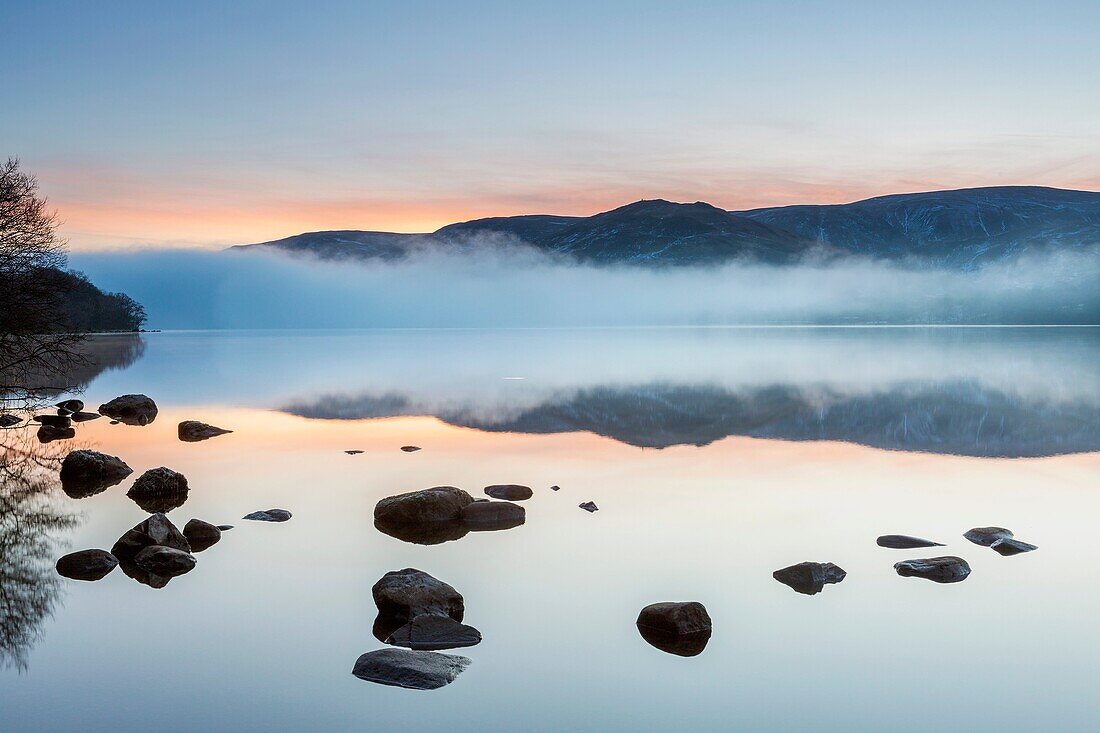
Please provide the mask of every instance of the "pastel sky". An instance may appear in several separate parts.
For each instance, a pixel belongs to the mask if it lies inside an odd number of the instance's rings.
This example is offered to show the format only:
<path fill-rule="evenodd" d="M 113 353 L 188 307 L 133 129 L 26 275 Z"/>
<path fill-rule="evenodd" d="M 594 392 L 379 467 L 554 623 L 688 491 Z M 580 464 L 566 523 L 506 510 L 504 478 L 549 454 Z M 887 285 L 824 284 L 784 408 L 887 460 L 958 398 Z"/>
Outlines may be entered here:
<path fill-rule="evenodd" d="M 1074 2 L 543 2 L 192 2 L 8 2 L 2 9 L 0 155 L 19 157 L 57 208 L 73 250 L 144 246 L 213 246 L 260 241 L 316 229 L 428 231 L 458 219 L 522 213 L 590 214 L 641 198 L 705 201 L 730 209 L 804 202 L 841 202 L 892 192 L 998 184 L 1032 184 L 1100 190 L 1100 2 Z"/>

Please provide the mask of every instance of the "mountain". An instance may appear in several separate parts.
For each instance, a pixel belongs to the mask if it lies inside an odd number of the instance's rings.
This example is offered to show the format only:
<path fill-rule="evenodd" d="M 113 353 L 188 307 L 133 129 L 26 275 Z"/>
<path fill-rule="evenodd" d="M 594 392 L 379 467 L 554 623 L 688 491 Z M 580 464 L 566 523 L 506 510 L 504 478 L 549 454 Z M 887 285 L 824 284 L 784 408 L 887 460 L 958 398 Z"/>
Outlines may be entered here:
<path fill-rule="evenodd" d="M 588 217 L 537 215 L 486 218 L 449 225 L 429 234 L 346 231 L 305 233 L 275 241 L 230 248 L 237 250 L 275 250 L 330 259 L 353 258 L 395 260 L 423 248 L 472 249 L 490 237 L 495 242 L 530 246 L 554 256 L 597 264 L 680 265 L 713 265 L 737 259 L 785 265 L 812 256 L 862 256 L 968 270 L 1030 251 L 1049 249 L 1078 249 L 1100 244 L 1100 193 L 1036 187 L 992 187 L 884 196 L 848 204 L 791 206 L 730 212 L 702 202 L 687 204 L 658 200 L 641 201 Z"/>

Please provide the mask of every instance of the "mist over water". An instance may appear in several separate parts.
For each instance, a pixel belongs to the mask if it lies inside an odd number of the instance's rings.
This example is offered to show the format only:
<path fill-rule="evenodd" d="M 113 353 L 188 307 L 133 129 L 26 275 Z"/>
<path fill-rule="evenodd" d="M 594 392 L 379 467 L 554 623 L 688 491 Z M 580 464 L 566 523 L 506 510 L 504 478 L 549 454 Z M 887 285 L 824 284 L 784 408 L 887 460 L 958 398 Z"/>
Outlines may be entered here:
<path fill-rule="evenodd" d="M 1100 321 L 1100 249 L 1028 254 L 969 273 L 861 259 L 782 266 L 736 263 L 711 268 L 647 268 L 634 265 L 598 266 L 565 262 L 526 248 L 488 245 L 459 252 L 421 250 L 398 262 L 328 261 L 270 253 L 213 252 L 188 250 L 74 253 L 70 262 L 105 290 L 126 292 L 147 307 L 150 328 L 532 327 L 569 326 L 816 324 L 1092 324 Z"/>

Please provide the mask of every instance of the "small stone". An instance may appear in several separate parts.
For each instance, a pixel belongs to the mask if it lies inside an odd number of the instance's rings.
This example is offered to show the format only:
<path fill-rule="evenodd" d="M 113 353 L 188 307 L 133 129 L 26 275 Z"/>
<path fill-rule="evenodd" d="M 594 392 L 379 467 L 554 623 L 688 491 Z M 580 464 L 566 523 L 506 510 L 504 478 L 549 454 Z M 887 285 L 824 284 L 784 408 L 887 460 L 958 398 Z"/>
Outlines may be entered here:
<path fill-rule="evenodd" d="M 1036 550 L 1037 546 L 1010 537 L 1006 537 L 998 540 L 989 547 L 1003 556 L 1010 556 Z"/>
<path fill-rule="evenodd" d="M 964 534 L 964 538 L 976 544 L 987 547 L 991 547 L 996 542 L 1001 539 L 1013 537 L 1013 532 L 1007 529 L 999 527 L 982 527 L 971 529 Z"/>
<path fill-rule="evenodd" d="M 685 657 L 696 656 L 704 650 L 711 636 L 712 630 L 711 620 L 704 606 L 697 602 L 663 602 L 649 605 L 642 609 L 636 621 L 636 625 L 642 638 L 651 645 L 664 652 Z"/>
<path fill-rule="evenodd" d="M 554 485 L 549 488 L 553 491 L 560 491 L 560 489 L 561 487 L 557 485 Z"/>
<path fill-rule="evenodd" d="M 216 526 L 202 520 L 193 518 L 187 522 L 183 529 L 183 533 L 190 545 L 192 552 L 200 552 L 216 544 L 221 539 L 221 530 Z"/>
<path fill-rule="evenodd" d="M 944 546 L 940 543 L 924 539 L 910 536 L 900 535 L 884 535 L 877 538 L 877 544 L 881 547 L 893 549 L 910 549 L 937 546 Z"/>
<path fill-rule="evenodd" d="M 75 580 L 90 581 L 97 581 L 104 577 L 114 569 L 119 563 L 118 559 L 109 552 L 99 549 L 89 549 L 68 554 L 59 559 L 56 564 L 56 570 L 61 576 Z"/>
<path fill-rule="evenodd" d="M 843 569 L 832 563 L 803 562 L 773 572 L 773 578 L 800 593 L 808 595 L 813 595 L 822 591 L 825 584 L 832 584 L 839 583 L 845 579 L 846 573 Z"/>
<path fill-rule="evenodd" d="M 437 689 L 453 682 L 470 664 L 471 660 L 465 657 L 441 654 L 437 652 L 420 652 L 403 649 L 387 648 L 365 653 L 358 658 L 353 668 L 353 674 L 363 680 L 385 685 L 424 690 Z"/>
<path fill-rule="evenodd" d="M 158 467 L 146 471 L 137 479 L 127 494 L 142 509 L 151 513 L 165 513 L 181 506 L 186 502 L 189 490 L 187 479 L 181 474 L 165 467 Z"/>
<path fill-rule="evenodd" d="M 179 422 L 177 430 L 178 440 L 185 442 L 197 442 L 233 432 L 232 430 L 228 430 L 201 422 L 192 420 Z"/>
<path fill-rule="evenodd" d="M 579 507 L 589 512 L 594 512 L 598 511 L 598 507 L 594 502 L 590 501 L 585 502 L 580 504 Z"/>
<path fill-rule="evenodd" d="M 894 565 L 896 573 L 903 577 L 915 577 L 922 578 L 939 583 L 951 583 L 960 582 L 968 577 L 971 571 L 970 567 L 964 559 L 954 556 L 945 556 L 933 558 L 908 560 L 899 562 Z"/>
<path fill-rule="evenodd" d="M 349 455 L 356 455 L 361 454 L 365 451 L 361 450 L 354 449 L 352 450 L 345 450 L 344 452 Z"/>
<path fill-rule="evenodd" d="M 421 450 L 421 447 L 408 445 L 407 446 L 403 446 L 399 449 L 405 452 L 415 452 Z"/>
<path fill-rule="evenodd" d="M 529 499 L 533 496 L 533 490 L 529 487 L 520 485 L 509 484 L 505 485 L 493 485 L 485 487 L 484 493 L 492 498 L 507 501 L 521 501 Z"/>
<path fill-rule="evenodd" d="M 222 532 L 228 531 L 233 529 L 235 527 L 232 525 L 225 524 L 221 525 L 217 525 L 217 528 Z"/>
<path fill-rule="evenodd" d="M 271 522 L 284 522 L 290 519 L 292 515 L 289 511 L 282 509 L 271 509 L 253 512 L 247 515 L 242 519 L 249 520 Z"/>
<path fill-rule="evenodd" d="M 94 420 L 102 417 L 99 413 L 82 411 L 71 414 L 71 419 L 75 422 L 84 422 Z"/>

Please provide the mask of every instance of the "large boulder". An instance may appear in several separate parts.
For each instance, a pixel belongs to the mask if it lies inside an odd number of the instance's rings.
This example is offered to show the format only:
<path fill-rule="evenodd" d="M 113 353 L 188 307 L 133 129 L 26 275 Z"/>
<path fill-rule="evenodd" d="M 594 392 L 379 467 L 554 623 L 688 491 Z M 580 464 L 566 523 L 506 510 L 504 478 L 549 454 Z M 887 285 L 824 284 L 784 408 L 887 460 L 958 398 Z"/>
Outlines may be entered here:
<path fill-rule="evenodd" d="M 964 538 L 976 544 L 987 547 L 991 547 L 996 542 L 1001 539 L 1013 537 L 1013 531 L 1000 527 L 994 527 L 983 527 L 973 528 L 969 530 L 964 534 Z"/>
<path fill-rule="evenodd" d="M 915 577 L 922 578 L 939 583 L 953 583 L 965 580 L 969 575 L 972 569 L 964 559 L 954 556 L 944 556 L 932 558 L 907 560 L 896 563 L 894 567 L 897 574 L 903 577 Z"/>
<path fill-rule="evenodd" d="M 438 689 L 454 681 L 470 664 L 471 660 L 465 657 L 441 654 L 436 652 L 419 652 L 402 649 L 388 648 L 365 653 L 358 658 L 352 671 L 355 676 L 366 681 L 387 685 L 420 690 Z"/>
<path fill-rule="evenodd" d="M 522 506 L 506 501 L 476 501 L 462 508 L 460 515 L 460 520 L 473 531 L 488 531 L 508 529 L 524 524 L 525 520 L 525 510 Z"/>
<path fill-rule="evenodd" d="M 90 581 L 98 581 L 109 573 L 119 564 L 119 560 L 109 552 L 99 549 L 87 549 L 68 554 L 60 558 L 56 564 L 56 570 L 61 576 L 75 580 Z"/>
<path fill-rule="evenodd" d="M 418 524 L 459 520 L 462 509 L 473 502 L 473 498 L 464 490 L 449 486 L 441 486 L 387 497 L 377 502 L 374 512 L 375 521 L 390 525 L 397 524 Z"/>
<path fill-rule="evenodd" d="M 464 601 L 462 595 L 450 585 L 418 569 L 407 568 L 386 573 L 372 588 L 372 594 L 380 615 L 395 619 L 409 621 L 420 615 L 448 616 L 456 621 L 462 621 L 464 612 Z"/>
<path fill-rule="evenodd" d="M 424 614 L 417 616 L 390 633 L 383 641 L 389 644 L 419 650 L 441 650 L 474 646 L 482 641 L 482 635 L 477 629 L 454 620 L 448 616 L 441 616 Z"/>
<path fill-rule="evenodd" d="M 62 462 L 60 476 L 63 490 L 72 498 L 83 498 L 97 494 L 119 483 L 134 471 L 118 457 L 90 450 L 77 450 L 69 453 Z"/>
<path fill-rule="evenodd" d="M 180 441 L 187 442 L 197 442 L 233 432 L 232 430 L 224 429 L 197 421 L 189 420 L 178 423 L 178 437 Z"/>
<path fill-rule="evenodd" d="M 504 485 L 492 485 L 485 487 L 484 493 L 493 498 L 508 501 L 521 501 L 529 499 L 533 496 L 533 492 L 531 488 L 523 485 L 506 484 Z"/>
<path fill-rule="evenodd" d="M 832 563 L 803 562 L 773 572 L 773 578 L 800 593 L 811 595 L 818 593 L 823 589 L 824 585 L 838 583 L 844 580 L 846 573 L 843 569 Z"/>
<path fill-rule="evenodd" d="M 194 518 L 187 522 L 183 529 L 183 533 L 191 547 L 192 552 L 200 552 L 216 544 L 221 538 L 221 529 L 216 525 Z"/>
<path fill-rule="evenodd" d="M 713 631 L 711 620 L 704 606 L 697 602 L 663 602 L 649 605 L 642 609 L 636 621 L 636 625 L 642 638 L 651 645 L 667 653 L 687 657 L 699 655 L 705 648 Z"/>
<path fill-rule="evenodd" d="M 910 549 L 937 546 L 944 546 L 940 543 L 925 539 L 903 535 L 884 535 L 877 538 L 876 542 L 878 546 L 893 549 Z"/>
<path fill-rule="evenodd" d="M 100 406 L 98 412 L 124 424 L 144 426 L 154 421 L 158 413 L 158 409 L 154 401 L 146 395 L 140 394 L 128 394 L 116 398 Z"/>
<path fill-rule="evenodd" d="M 137 479 L 127 494 L 142 509 L 151 513 L 157 512 L 166 513 L 184 504 L 187 498 L 189 489 L 186 477 L 179 473 L 165 467 L 158 467 L 146 471 Z"/>

